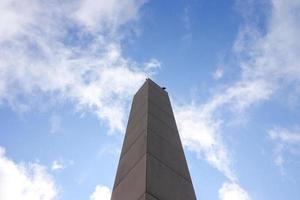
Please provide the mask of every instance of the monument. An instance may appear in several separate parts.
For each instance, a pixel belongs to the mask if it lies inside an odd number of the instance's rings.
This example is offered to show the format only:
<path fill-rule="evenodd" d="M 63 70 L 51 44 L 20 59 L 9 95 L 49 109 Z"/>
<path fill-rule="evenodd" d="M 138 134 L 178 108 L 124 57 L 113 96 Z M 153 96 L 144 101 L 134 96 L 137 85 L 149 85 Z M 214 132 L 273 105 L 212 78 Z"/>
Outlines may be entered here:
<path fill-rule="evenodd" d="M 177 128 L 170 101 L 166 91 L 148 78 L 143 85 L 134 96 L 131 109 L 118 167 L 113 189 L 111 200 L 196 200 L 195 194 L 184 153 Z"/>

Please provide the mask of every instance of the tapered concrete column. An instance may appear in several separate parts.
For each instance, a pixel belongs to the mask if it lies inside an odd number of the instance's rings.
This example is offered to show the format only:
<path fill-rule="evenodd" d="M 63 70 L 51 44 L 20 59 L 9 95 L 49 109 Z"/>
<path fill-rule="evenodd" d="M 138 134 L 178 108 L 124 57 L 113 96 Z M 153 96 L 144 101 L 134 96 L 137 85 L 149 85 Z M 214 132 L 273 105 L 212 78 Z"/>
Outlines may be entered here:
<path fill-rule="evenodd" d="M 135 95 L 132 104 L 126 132 L 112 194 L 111 200 L 195 200 L 196 198 L 188 168 L 170 102 L 167 92 L 151 80 L 147 79 L 143 85 Z"/>

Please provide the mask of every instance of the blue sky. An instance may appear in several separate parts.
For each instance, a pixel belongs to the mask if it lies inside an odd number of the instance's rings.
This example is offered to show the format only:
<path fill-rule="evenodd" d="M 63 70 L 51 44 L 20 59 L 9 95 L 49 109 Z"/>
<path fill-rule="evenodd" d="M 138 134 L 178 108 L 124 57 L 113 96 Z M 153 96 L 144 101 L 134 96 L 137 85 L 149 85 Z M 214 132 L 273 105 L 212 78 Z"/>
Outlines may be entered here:
<path fill-rule="evenodd" d="M 300 167 L 300 10 L 300 0 L 239 0 L 223 1 L 211 0 L 155 1 L 133 0 L 113 1 L 98 0 L 52 1 L 34 0 L 23 1 L 11 0 L 1 0 L 0 8 L 0 200 L 52 200 L 57 199 L 108 200 L 112 189 L 131 101 L 134 94 L 148 76 L 168 90 L 198 199 L 223 200 L 264 200 L 299 199 Z"/>

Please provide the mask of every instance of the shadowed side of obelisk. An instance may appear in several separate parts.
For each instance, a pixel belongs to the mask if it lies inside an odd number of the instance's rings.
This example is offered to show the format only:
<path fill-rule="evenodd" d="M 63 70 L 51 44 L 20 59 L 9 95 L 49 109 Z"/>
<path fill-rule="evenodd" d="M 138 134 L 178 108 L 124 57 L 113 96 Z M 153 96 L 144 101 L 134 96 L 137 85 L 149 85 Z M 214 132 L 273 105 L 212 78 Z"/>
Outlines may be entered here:
<path fill-rule="evenodd" d="M 147 80 L 134 97 L 131 109 L 126 132 L 112 195 L 112 200 L 194 200 L 196 199 L 190 176 L 176 124 L 170 102 L 167 92 L 165 91 L 155 83 L 149 79 Z"/>
<path fill-rule="evenodd" d="M 151 195 L 154 199 L 161 200 L 194 200 L 196 199 L 187 164 L 177 128 L 170 101 L 167 93 L 156 84 L 150 80 L 148 90 L 148 106 L 147 141 L 147 167 L 146 188 L 147 194 Z"/>

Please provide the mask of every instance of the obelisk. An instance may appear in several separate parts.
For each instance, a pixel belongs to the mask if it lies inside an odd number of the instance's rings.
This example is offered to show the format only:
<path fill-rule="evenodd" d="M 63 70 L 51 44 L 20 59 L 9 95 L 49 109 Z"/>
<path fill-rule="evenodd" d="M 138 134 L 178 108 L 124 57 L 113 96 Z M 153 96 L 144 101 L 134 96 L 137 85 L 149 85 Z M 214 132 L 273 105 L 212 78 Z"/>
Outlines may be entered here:
<path fill-rule="evenodd" d="M 151 80 L 147 79 L 143 85 L 134 96 L 120 158 L 112 194 L 111 200 L 195 200 L 196 198 L 188 168 L 175 120 L 170 101 L 167 92 Z"/>

